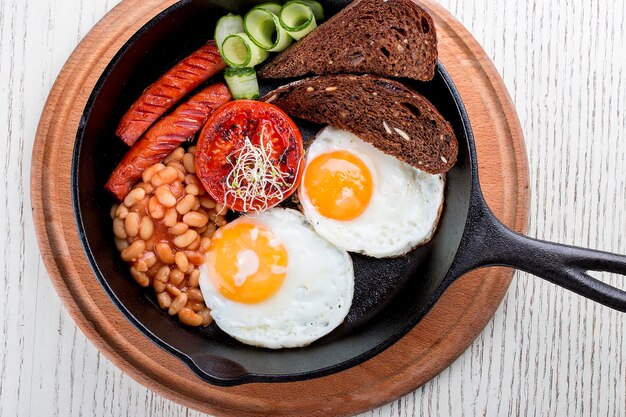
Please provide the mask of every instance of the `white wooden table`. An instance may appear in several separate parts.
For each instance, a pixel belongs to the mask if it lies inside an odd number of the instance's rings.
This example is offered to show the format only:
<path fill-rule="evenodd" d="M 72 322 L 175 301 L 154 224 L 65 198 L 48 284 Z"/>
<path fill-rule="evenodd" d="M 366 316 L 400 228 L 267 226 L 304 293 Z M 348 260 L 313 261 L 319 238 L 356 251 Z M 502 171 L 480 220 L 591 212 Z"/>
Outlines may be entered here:
<path fill-rule="evenodd" d="M 527 143 L 531 169 L 531 236 L 626 254 L 626 8 L 624 0 L 442 0 L 443 4 L 469 28 L 496 64 L 517 106 Z M 117 369 L 92 346 L 69 318 L 53 289 L 39 256 L 30 214 L 29 177 L 32 144 L 40 112 L 54 79 L 75 45 L 118 0 L 0 0 L 0 224 L 0 314 L 0 417 L 79 416 L 201 416 L 147 390 Z M 526 274 L 518 274 L 504 302 L 484 332 L 453 365 L 421 389 L 364 416 L 599 416 L 626 417 L 626 316 L 602 307 Z M 626 289 L 626 278 L 607 274 L 601 278 Z"/>

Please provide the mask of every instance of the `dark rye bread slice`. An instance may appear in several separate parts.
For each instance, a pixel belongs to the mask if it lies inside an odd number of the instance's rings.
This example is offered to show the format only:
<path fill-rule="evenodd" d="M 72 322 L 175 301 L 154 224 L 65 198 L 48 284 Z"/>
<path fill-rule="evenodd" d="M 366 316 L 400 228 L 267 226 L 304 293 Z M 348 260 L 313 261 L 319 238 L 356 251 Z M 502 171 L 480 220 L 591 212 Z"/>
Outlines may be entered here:
<path fill-rule="evenodd" d="M 417 80 L 427 81 L 432 79 L 438 54 L 435 28 L 431 16 L 423 9 L 411 0 L 356 0 L 326 22 L 306 37 L 278 55 L 258 71 L 261 78 L 284 78 L 345 73 L 367 73 L 390 77 L 405 77 Z"/>
<path fill-rule="evenodd" d="M 292 116 L 320 124 L 328 124 L 351 132 L 380 150 L 421 170 L 434 174 L 447 172 L 456 162 L 458 150 L 458 144 L 451 126 L 428 100 L 415 91 L 396 81 L 369 75 L 331 75 L 305 79 L 288 84 L 266 95 L 262 100 L 274 104 Z"/>

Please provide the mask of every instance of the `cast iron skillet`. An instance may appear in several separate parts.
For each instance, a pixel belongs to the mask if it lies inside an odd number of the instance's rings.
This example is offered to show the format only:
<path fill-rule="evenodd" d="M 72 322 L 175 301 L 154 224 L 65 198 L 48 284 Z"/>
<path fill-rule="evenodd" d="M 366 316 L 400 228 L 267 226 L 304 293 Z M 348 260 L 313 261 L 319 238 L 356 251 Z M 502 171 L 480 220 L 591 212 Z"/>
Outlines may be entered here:
<path fill-rule="evenodd" d="M 451 80 L 442 66 L 438 64 L 435 78 L 427 83 L 406 82 L 427 96 L 452 125 L 459 141 L 459 160 L 447 176 L 446 201 L 438 232 L 430 243 L 398 259 L 377 260 L 353 254 L 356 278 L 354 302 L 345 322 L 329 335 L 305 348 L 272 351 L 243 345 L 221 332 L 214 324 L 205 329 L 186 328 L 158 308 L 152 295 L 135 284 L 114 246 L 109 210 L 114 201 L 103 189 L 106 179 L 127 149 L 113 134 L 122 114 L 143 89 L 174 63 L 212 37 L 215 21 L 229 10 L 241 12 L 250 8 L 256 1 L 202 0 L 183 0 L 153 19 L 127 43 L 109 65 L 96 86 L 85 109 L 75 144 L 72 178 L 75 214 L 84 247 L 92 267 L 105 290 L 126 317 L 153 341 L 185 362 L 198 376 L 211 383 L 225 386 L 251 382 L 275 382 L 301 380 L 338 372 L 367 360 L 391 345 L 410 330 L 423 317 L 451 283 L 467 271 L 489 265 L 506 265 L 527 271 L 615 309 L 626 311 L 626 293 L 590 277 L 585 271 L 592 270 L 626 274 L 626 257 L 612 254 L 543 242 L 518 235 L 498 222 L 487 207 L 480 190 L 472 131 L 462 102 Z M 311 137 L 320 126 L 299 124 L 305 136 Z M 324 2 L 330 15 L 347 2 Z M 262 85 L 264 93 L 278 85 Z"/>

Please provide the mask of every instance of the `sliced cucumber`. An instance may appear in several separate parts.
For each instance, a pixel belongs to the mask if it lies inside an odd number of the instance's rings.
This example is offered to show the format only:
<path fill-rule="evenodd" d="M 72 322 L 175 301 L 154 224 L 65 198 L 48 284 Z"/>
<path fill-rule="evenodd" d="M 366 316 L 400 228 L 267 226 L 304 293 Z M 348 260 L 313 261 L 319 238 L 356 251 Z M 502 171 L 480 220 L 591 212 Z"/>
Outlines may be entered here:
<path fill-rule="evenodd" d="M 258 99 L 260 95 L 259 92 L 259 87 L 255 69 L 250 67 L 236 68 L 228 67 L 224 73 L 224 78 L 232 95 L 235 100 L 244 99 Z"/>
<path fill-rule="evenodd" d="M 292 43 L 293 39 L 281 25 L 278 17 L 270 11 L 255 7 L 244 16 L 244 27 L 246 32 L 254 43 L 258 46 L 271 52 L 279 52 L 285 49 Z"/>
<path fill-rule="evenodd" d="M 215 31 L 214 38 L 221 54 L 222 51 L 222 46 L 226 38 L 231 35 L 238 33 L 244 32 L 243 20 L 242 16 L 229 13 L 228 15 L 224 16 L 218 20 Z"/>
<path fill-rule="evenodd" d="M 299 1 L 293 1 L 283 5 L 280 16 L 280 22 L 282 26 L 295 40 L 299 40 L 314 30 L 317 26 L 315 17 L 311 7 Z"/>
<path fill-rule="evenodd" d="M 317 22 L 324 20 L 324 12 L 322 4 L 318 1 L 314 0 L 292 0 L 288 2 L 287 3 L 287 4 L 293 2 L 299 2 L 308 5 L 311 9 L 314 15 Z"/>
<path fill-rule="evenodd" d="M 261 63 L 269 57 L 269 52 L 257 46 L 246 33 L 238 33 L 233 35 L 228 36 L 225 40 L 222 47 L 222 55 L 227 64 L 232 67 L 253 67 Z"/>
<path fill-rule="evenodd" d="M 265 10 L 266 10 L 276 15 L 279 15 L 282 8 L 282 4 L 275 2 L 267 2 L 269 3 L 264 3 L 254 7 Z"/>

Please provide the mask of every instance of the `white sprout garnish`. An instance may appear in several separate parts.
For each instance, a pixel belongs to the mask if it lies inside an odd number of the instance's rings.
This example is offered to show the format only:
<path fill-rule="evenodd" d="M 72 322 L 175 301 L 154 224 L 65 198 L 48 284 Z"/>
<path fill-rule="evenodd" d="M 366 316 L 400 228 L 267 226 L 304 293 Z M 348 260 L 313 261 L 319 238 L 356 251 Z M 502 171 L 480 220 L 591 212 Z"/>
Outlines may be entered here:
<path fill-rule="evenodd" d="M 243 146 L 229 155 L 227 159 L 231 165 L 232 169 L 226 179 L 226 186 L 225 199 L 232 197 L 234 201 L 242 200 L 243 212 L 260 212 L 268 209 L 271 201 L 284 201 L 285 191 L 289 189 L 291 184 L 286 181 L 291 177 L 289 173 L 282 172 L 279 167 L 273 163 L 271 158 L 273 151 L 270 135 L 266 131 L 265 123 L 261 129 L 258 145 L 254 145 L 248 136 L 245 136 Z M 300 160 L 296 172 L 292 178 L 297 178 L 300 165 Z M 253 206 L 253 202 L 258 203 Z"/>

